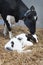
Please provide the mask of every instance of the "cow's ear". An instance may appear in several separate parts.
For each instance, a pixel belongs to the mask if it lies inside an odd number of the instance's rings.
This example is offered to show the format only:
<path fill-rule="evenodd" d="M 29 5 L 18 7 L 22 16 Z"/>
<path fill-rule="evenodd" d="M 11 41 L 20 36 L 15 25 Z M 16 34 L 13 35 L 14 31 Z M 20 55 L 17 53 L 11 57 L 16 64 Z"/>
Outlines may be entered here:
<path fill-rule="evenodd" d="M 14 42 L 12 41 L 11 43 L 11 47 L 14 47 Z"/>

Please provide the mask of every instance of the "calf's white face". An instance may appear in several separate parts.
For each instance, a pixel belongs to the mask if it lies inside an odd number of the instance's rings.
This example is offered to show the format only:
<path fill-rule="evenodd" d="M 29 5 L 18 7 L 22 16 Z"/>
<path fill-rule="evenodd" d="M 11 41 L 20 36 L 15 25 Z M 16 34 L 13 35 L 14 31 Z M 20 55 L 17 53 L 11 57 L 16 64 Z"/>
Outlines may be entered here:
<path fill-rule="evenodd" d="M 14 38 L 13 38 L 5 45 L 5 49 L 12 51 L 14 50 L 18 50 L 18 51 L 22 50 L 22 46 L 19 41 L 18 39 Z"/>

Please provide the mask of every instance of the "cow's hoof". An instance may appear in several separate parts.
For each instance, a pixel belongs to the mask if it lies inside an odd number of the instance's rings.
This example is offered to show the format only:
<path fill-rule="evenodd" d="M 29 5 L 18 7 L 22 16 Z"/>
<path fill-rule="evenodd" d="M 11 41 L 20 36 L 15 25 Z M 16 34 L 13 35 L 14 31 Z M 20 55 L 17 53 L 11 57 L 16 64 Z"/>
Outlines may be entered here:
<path fill-rule="evenodd" d="M 9 39 L 13 38 L 12 32 L 9 32 Z"/>
<path fill-rule="evenodd" d="M 3 32 L 3 35 L 6 37 L 7 34 Z"/>

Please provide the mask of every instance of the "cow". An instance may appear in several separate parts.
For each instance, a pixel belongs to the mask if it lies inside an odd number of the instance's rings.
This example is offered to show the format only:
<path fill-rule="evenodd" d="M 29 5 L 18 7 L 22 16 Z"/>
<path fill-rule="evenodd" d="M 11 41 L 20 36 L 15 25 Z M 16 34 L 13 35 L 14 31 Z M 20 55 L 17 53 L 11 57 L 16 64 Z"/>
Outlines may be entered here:
<path fill-rule="evenodd" d="M 30 9 L 21 1 L 23 0 L 0 0 L 0 13 L 4 21 L 5 25 L 4 31 L 4 35 L 6 35 L 5 29 L 7 25 L 7 28 L 9 32 L 9 38 L 12 38 L 11 26 L 9 22 L 9 20 L 12 18 L 9 16 L 14 16 L 15 20 L 15 22 L 18 22 L 19 20 L 23 20 L 27 27 L 29 28 L 30 32 L 32 35 L 35 34 L 36 28 L 36 26 L 37 14 L 35 10 L 34 6 L 30 7 Z"/>

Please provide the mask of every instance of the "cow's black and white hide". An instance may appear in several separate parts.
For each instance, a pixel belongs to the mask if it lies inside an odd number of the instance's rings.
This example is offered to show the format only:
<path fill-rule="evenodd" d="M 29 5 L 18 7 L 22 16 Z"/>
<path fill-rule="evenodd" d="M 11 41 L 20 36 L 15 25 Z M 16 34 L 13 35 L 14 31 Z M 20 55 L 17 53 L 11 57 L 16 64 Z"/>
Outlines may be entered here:
<path fill-rule="evenodd" d="M 20 20 L 21 19 L 22 20 L 23 19 L 24 20 L 25 19 L 24 23 L 26 24 L 26 26 L 30 29 L 30 32 L 31 34 L 34 34 L 36 30 L 35 29 L 36 28 L 36 17 L 34 22 L 34 16 L 36 16 L 37 17 L 37 14 L 35 10 L 33 11 L 32 9 L 34 8 L 30 8 L 30 11 L 29 11 L 29 8 L 22 2 L 22 0 L 0 0 L 0 13 L 5 23 L 6 24 L 5 27 L 7 26 L 7 28 L 9 32 L 9 37 L 12 38 L 12 33 L 11 33 L 11 24 L 9 23 L 11 19 L 11 16 L 14 16 L 15 17 L 15 21 L 18 22 L 18 20 Z M 6 35 L 6 29 L 4 28 L 4 35 Z M 31 14 L 29 15 L 29 14 Z M 31 13 L 32 12 L 32 13 Z M 34 13 L 35 12 L 35 13 Z M 36 14 L 35 13 L 36 13 Z M 26 18 L 26 19 L 25 18 Z"/>
<path fill-rule="evenodd" d="M 13 24 L 14 26 L 15 22 L 15 17 L 10 15 L 9 14 L 6 18 L 6 19 L 10 25 L 11 28 Z M 3 33 L 5 37 L 8 31 L 6 24 L 4 26 L 4 30 Z M 12 38 L 13 37 L 12 32 L 9 31 L 9 37 Z"/>
<path fill-rule="evenodd" d="M 18 35 L 10 40 L 8 43 L 5 45 L 5 49 L 9 50 L 9 51 L 14 51 L 15 50 L 19 52 L 30 52 L 31 50 L 24 51 L 25 48 L 25 46 L 33 46 L 33 42 L 31 41 L 32 39 L 30 38 L 30 36 L 27 37 L 27 35 L 25 33 L 22 33 L 22 34 Z M 36 35 L 31 36 L 32 37 L 36 40 L 36 42 L 38 42 L 37 36 Z M 29 39 L 28 38 L 29 38 Z M 31 40 L 30 39 L 31 39 Z M 33 41 L 34 41 L 34 40 Z"/>

